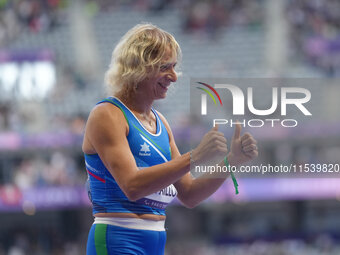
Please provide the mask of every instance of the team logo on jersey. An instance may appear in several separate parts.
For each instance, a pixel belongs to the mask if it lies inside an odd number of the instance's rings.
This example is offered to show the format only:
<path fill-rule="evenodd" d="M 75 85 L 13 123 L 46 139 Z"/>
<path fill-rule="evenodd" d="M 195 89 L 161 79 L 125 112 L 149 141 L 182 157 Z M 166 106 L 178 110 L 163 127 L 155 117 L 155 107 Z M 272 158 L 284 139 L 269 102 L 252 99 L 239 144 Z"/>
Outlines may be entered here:
<path fill-rule="evenodd" d="M 149 156 L 151 155 L 150 148 L 149 150 L 150 145 L 148 145 L 145 141 L 144 144 L 139 145 L 141 146 L 141 148 L 139 154 L 141 156 Z"/>

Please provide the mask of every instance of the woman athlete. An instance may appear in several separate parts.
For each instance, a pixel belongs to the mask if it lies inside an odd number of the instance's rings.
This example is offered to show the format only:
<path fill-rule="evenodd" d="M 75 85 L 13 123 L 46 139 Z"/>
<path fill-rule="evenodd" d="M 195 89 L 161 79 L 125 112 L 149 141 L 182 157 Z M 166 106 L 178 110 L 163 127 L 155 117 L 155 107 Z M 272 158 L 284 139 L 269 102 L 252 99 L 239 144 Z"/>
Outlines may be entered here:
<path fill-rule="evenodd" d="M 223 158 L 232 166 L 244 163 L 258 156 L 256 142 L 250 134 L 240 135 L 241 125 L 237 125 L 231 143 L 230 151 L 228 153 L 226 137 L 215 127 L 205 134 L 198 146 L 191 151 L 181 155 L 177 147 L 170 127 L 164 116 L 152 107 L 155 100 L 166 98 L 168 87 L 177 80 L 176 65 L 181 57 L 181 50 L 173 35 L 151 24 L 139 24 L 127 32 L 121 39 L 113 51 L 111 64 L 106 74 L 106 81 L 111 91 L 111 96 L 99 102 L 90 113 L 86 126 L 82 149 L 84 153 L 89 185 L 89 194 L 93 207 L 94 222 L 89 233 L 87 245 L 87 255 L 133 254 L 156 255 L 164 254 L 166 235 L 164 227 L 166 206 L 176 197 L 188 208 L 193 208 L 216 191 L 230 174 L 213 178 L 193 178 L 190 173 L 190 164 L 199 165 L 213 159 L 222 166 L 225 164 Z"/>

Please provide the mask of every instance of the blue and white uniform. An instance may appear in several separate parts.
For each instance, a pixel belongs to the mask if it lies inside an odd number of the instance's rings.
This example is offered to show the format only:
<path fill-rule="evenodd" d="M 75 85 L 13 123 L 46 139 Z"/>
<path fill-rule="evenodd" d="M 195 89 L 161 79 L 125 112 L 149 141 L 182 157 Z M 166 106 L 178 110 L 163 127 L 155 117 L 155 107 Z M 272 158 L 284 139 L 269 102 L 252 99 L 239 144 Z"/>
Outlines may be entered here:
<path fill-rule="evenodd" d="M 97 217 L 90 231 L 87 247 L 87 255 L 116 254 L 163 254 L 166 237 L 164 226 L 164 221 L 159 222 L 130 218 L 107 218 Z M 85 162 L 88 175 L 88 193 L 93 206 L 93 214 L 100 213 L 111 213 L 109 212 L 164 215 L 166 206 L 176 197 L 177 193 L 175 187 L 171 185 L 157 192 L 142 198 L 136 201 L 131 201 L 127 198 L 103 163 L 98 154 L 85 154 Z M 156 118 L 157 129 L 155 134 L 149 133 L 132 112 L 118 99 L 113 97 L 102 100 L 98 104 L 108 102 L 118 107 L 122 111 L 129 126 L 129 131 L 127 138 L 131 151 L 135 159 L 136 164 L 141 172 L 144 168 L 163 163 L 171 160 L 171 152 L 168 133 L 163 123 L 154 109 L 152 111 Z"/>

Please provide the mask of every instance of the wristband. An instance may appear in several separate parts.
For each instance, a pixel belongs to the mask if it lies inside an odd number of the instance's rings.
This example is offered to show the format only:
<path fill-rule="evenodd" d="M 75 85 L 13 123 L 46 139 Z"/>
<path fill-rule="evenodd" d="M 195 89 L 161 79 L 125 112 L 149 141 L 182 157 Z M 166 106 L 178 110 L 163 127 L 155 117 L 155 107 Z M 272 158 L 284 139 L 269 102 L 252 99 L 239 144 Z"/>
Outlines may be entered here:
<path fill-rule="evenodd" d="M 239 194 L 238 188 L 238 184 L 233 172 L 231 171 L 230 170 L 231 177 L 234 185 L 235 191 L 236 196 L 238 194 Z M 225 166 L 226 166 L 228 169 L 230 165 L 227 159 L 227 156 L 225 156 L 224 161 Z"/>

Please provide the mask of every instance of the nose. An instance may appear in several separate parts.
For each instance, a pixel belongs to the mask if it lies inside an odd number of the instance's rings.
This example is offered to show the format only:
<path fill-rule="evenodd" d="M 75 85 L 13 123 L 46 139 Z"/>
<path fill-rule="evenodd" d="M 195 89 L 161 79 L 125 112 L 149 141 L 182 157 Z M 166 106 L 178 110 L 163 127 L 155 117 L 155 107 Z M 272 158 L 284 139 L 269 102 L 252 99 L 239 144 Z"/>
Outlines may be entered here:
<path fill-rule="evenodd" d="M 175 70 L 173 69 L 175 68 L 171 68 L 169 71 L 169 72 L 166 77 L 172 82 L 176 82 L 177 80 L 177 75 Z"/>

